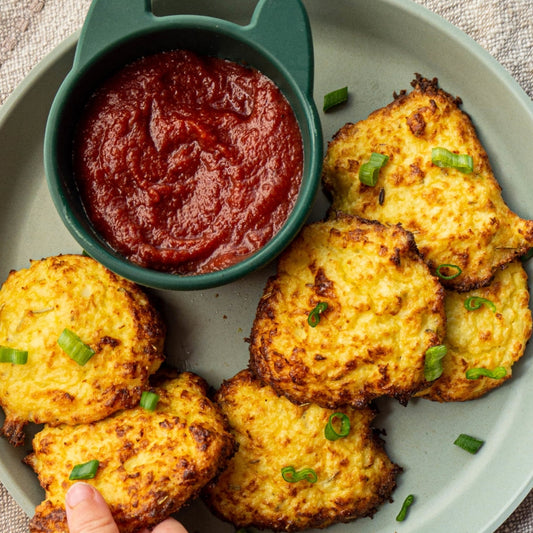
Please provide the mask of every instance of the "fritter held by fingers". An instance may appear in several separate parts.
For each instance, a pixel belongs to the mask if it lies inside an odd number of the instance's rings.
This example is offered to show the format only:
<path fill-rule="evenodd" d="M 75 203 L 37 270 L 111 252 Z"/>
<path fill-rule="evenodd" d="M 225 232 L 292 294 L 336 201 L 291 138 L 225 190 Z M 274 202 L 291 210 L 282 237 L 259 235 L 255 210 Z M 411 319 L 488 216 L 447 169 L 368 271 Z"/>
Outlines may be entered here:
<path fill-rule="evenodd" d="M 513 364 L 521 358 L 532 331 L 532 319 L 529 307 L 529 295 L 527 275 L 520 261 L 514 261 L 507 268 L 499 271 L 489 286 L 466 293 L 448 291 L 445 301 L 447 320 L 447 333 L 444 342 L 448 350 L 443 360 L 443 375 L 419 395 L 439 402 L 462 401 L 478 398 L 511 378 Z M 505 368 L 505 374 L 496 379 L 485 376 L 474 379 L 467 378 L 466 373 L 469 369 L 481 368 L 492 371 L 500 367 Z M 475 301 L 478 297 L 489 302 Z"/>
<path fill-rule="evenodd" d="M 26 364 L 0 363 L 0 403 L 5 413 L 5 420 L 2 430 L 12 444 L 19 445 L 24 442 L 24 425 L 28 422 L 56 424 L 63 423 L 72 424 L 89 422 L 100 419 L 118 410 L 136 405 L 150 375 L 156 371 L 163 359 L 165 329 L 161 318 L 142 290 L 134 284 L 117 276 L 89 257 L 78 255 L 65 255 L 32 262 L 29 268 L 11 272 L 0 290 L 0 345 L 28 352 Z M 64 329 L 70 330 L 95 352 L 83 367 L 68 355 L 57 343 Z"/>
<path fill-rule="evenodd" d="M 203 379 L 191 373 L 184 373 L 150 390 L 160 396 L 154 412 L 140 407 L 118 412 L 102 421 L 74 426 L 45 427 L 33 440 L 34 452 L 25 459 L 38 474 L 40 482 L 46 491 L 46 498 L 37 508 L 30 525 L 30 532 L 68 532 L 64 504 L 65 495 L 72 482 L 69 477 L 73 466 L 93 460 L 100 461 L 95 477 L 86 481 L 97 488 L 109 505 L 121 533 L 132 532 L 151 527 L 172 514 L 197 495 L 203 486 L 213 478 L 234 452 L 234 440 L 229 432 L 227 422 L 216 405 L 206 397 L 207 385 Z"/>
<path fill-rule="evenodd" d="M 313 404 L 295 405 L 283 396 L 278 396 L 273 389 L 254 378 L 249 370 L 244 370 L 223 384 L 215 397 L 228 420 L 239 447 L 225 471 L 204 489 L 204 499 L 215 514 L 239 527 L 271 528 L 275 531 L 297 531 L 309 528 L 323 528 L 338 522 L 347 522 L 360 517 L 373 515 L 379 506 L 390 498 L 401 470 L 386 454 L 383 442 L 371 426 L 375 413 L 371 408 L 356 409 L 346 408 L 341 412 L 351 421 L 348 435 L 333 441 L 325 438 L 325 427 L 329 418 L 335 411 L 322 408 Z M 283 479 L 282 471 L 285 467 L 293 467 L 297 474 L 307 473 L 307 478 L 300 481 Z M 340 434 L 339 420 L 333 420 L 334 427 Z"/>
<path fill-rule="evenodd" d="M 343 405 L 364 406 L 377 397 L 390 396 L 405 404 L 414 393 L 427 385 L 424 375 L 425 352 L 432 346 L 441 344 L 445 331 L 444 290 L 419 255 L 412 235 L 399 226 L 389 226 L 347 215 L 339 215 L 337 219 L 312 224 L 306 227 L 280 258 L 276 275 L 269 279 L 259 303 L 250 338 L 250 368 L 256 375 L 296 403 L 312 402 L 327 408 L 335 408 Z"/>
<path fill-rule="evenodd" d="M 463 271 L 453 279 L 442 281 L 447 288 L 460 291 L 468 291 L 488 284 L 499 267 L 524 254 L 533 244 L 533 221 L 522 219 L 510 210 L 502 199 L 500 187 L 491 169 L 487 155 L 478 138 L 470 117 L 459 108 L 459 101 L 438 87 L 437 80 L 429 80 L 418 76 L 412 83 L 414 90 L 396 96 L 392 103 L 371 113 L 367 119 L 342 127 L 329 144 L 323 167 L 323 184 L 332 197 L 332 209 L 391 224 L 399 223 L 414 234 L 419 250 L 434 272 L 440 265 L 453 264 Z M 473 173 L 464 173 L 454 168 L 442 168 L 432 163 L 432 148 L 444 148 L 454 153 L 471 155 L 473 159 Z M 360 166 L 369 160 L 373 151 L 389 156 L 389 160 L 381 169 L 375 186 L 366 185 L 359 180 Z M 442 272 L 449 277 L 455 270 Z"/>

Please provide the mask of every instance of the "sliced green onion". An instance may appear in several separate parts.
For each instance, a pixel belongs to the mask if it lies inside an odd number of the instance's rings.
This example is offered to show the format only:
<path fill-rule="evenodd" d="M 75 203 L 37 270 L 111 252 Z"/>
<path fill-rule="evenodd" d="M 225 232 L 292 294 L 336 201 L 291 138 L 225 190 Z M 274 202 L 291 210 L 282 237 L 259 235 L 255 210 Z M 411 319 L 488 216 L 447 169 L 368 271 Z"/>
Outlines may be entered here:
<path fill-rule="evenodd" d="M 348 86 L 330 92 L 324 95 L 323 107 L 323 111 L 327 111 L 332 108 L 345 102 L 348 100 Z"/>
<path fill-rule="evenodd" d="M 459 276 L 462 272 L 462 270 L 459 266 L 451 264 L 442 264 L 437 267 L 436 271 L 436 275 L 440 278 L 446 280 L 450 280 L 454 279 Z M 453 270 L 456 272 L 447 275 L 442 273 L 442 269 Z"/>
<path fill-rule="evenodd" d="M 93 349 L 88 346 L 74 333 L 68 329 L 65 328 L 57 341 L 58 345 L 75 361 L 81 366 L 84 366 L 95 353 Z"/>
<path fill-rule="evenodd" d="M 95 477 L 99 466 L 99 460 L 94 459 L 82 464 L 75 465 L 70 474 L 69 479 L 74 480 L 91 479 Z"/>
<path fill-rule="evenodd" d="M 0 346 L 0 363 L 10 363 L 22 365 L 27 363 L 28 355 L 28 351 L 21 350 L 9 347 Z"/>
<path fill-rule="evenodd" d="M 485 368 L 471 368 L 466 371 L 465 375 L 467 379 L 473 380 L 478 379 L 483 376 L 488 377 L 494 379 L 501 379 L 507 375 L 507 370 L 503 367 L 499 366 L 492 370 Z"/>
<path fill-rule="evenodd" d="M 494 312 L 496 312 L 496 308 L 495 304 L 491 301 L 485 298 L 477 296 L 471 296 L 465 300 L 464 305 L 466 309 L 470 311 L 479 309 L 482 305 L 486 305 L 488 307 Z"/>
<path fill-rule="evenodd" d="M 441 168 L 454 168 L 463 173 L 469 173 L 473 172 L 473 157 L 467 154 L 456 154 L 442 147 L 432 148 L 432 163 Z"/>
<path fill-rule="evenodd" d="M 382 154 L 373 152 L 368 162 L 363 163 L 360 167 L 359 172 L 359 178 L 360 182 L 368 186 L 375 186 L 377 182 L 379 174 L 380 169 L 386 164 L 389 159 L 389 156 Z"/>
<path fill-rule="evenodd" d="M 308 314 L 308 323 L 311 327 L 315 327 L 319 324 L 320 320 L 320 314 L 328 308 L 328 304 L 325 302 L 319 302 L 312 311 Z"/>
<path fill-rule="evenodd" d="M 447 354 L 447 349 L 445 345 L 438 345 L 430 348 L 425 352 L 424 371 L 424 376 L 427 381 L 433 381 L 442 375 L 443 370 L 442 359 Z"/>
<path fill-rule="evenodd" d="M 338 412 L 332 414 L 329 418 L 324 430 L 325 438 L 332 441 L 348 436 L 351 426 L 349 417 L 343 413 Z M 340 419 L 340 429 L 338 432 L 334 427 L 334 419 Z"/>
<path fill-rule="evenodd" d="M 468 435 L 464 434 L 460 434 L 454 442 L 454 444 L 474 455 L 481 447 L 484 443 L 484 441 L 480 440 Z"/>
<path fill-rule="evenodd" d="M 141 395 L 140 406 L 145 409 L 150 411 L 154 411 L 160 398 L 159 394 L 149 391 L 143 391 Z"/>
<path fill-rule="evenodd" d="M 282 467 L 281 472 L 283 479 L 287 482 L 294 483 L 299 481 L 306 480 L 311 483 L 315 483 L 318 478 L 316 473 L 313 469 L 309 468 L 305 468 L 297 472 L 293 466 Z"/>
<path fill-rule="evenodd" d="M 407 511 L 414 501 L 414 495 L 410 494 L 405 499 L 402 505 L 401 509 L 396 518 L 396 521 L 404 521 L 407 515 Z"/>

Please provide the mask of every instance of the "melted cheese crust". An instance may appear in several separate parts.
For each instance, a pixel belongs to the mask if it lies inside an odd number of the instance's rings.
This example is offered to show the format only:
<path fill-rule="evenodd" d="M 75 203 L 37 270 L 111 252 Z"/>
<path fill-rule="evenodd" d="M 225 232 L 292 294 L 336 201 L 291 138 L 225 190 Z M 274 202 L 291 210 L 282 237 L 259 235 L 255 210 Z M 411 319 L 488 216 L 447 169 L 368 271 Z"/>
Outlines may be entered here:
<path fill-rule="evenodd" d="M 512 367 L 523 355 L 532 331 L 532 319 L 529 307 L 529 292 L 527 275 L 520 261 L 515 261 L 505 269 L 499 271 L 489 286 L 465 293 L 447 291 L 445 302 L 447 321 L 447 332 L 444 343 L 449 351 L 443 360 L 443 374 L 431 387 L 419 394 L 424 397 L 441 402 L 470 400 L 477 398 L 498 387 L 512 377 Z M 470 368 L 486 368 L 490 370 L 500 366 L 506 368 L 507 374 L 503 379 L 492 379 L 485 376 L 475 380 L 466 379 L 465 372 Z M 472 296 L 479 296 L 493 302 L 496 308 L 496 313 L 484 305 L 479 309 L 470 311 L 465 308 L 465 300 Z"/>
<path fill-rule="evenodd" d="M 22 444 L 24 439 L 23 427 L 28 422 L 56 424 L 89 422 L 100 419 L 120 409 L 131 407 L 137 403 L 150 374 L 154 373 L 162 362 L 165 331 L 163 322 L 143 291 L 134 284 L 117 276 L 89 257 L 78 255 L 65 255 L 32 262 L 29 268 L 11 272 L 0 290 L 0 345 L 28 351 L 28 362 L 23 365 L 0 363 L 0 403 L 6 414 L 3 431 L 13 444 Z M 70 329 L 96 352 L 83 367 L 71 359 L 56 343 L 64 328 Z"/>
<path fill-rule="evenodd" d="M 332 196 L 332 209 L 391 224 L 399 223 L 414 234 L 418 249 L 433 271 L 441 264 L 453 264 L 462 268 L 462 274 L 453 280 L 442 282 L 450 289 L 465 291 L 488 284 L 500 266 L 525 253 L 533 244 L 533 221 L 521 219 L 507 207 L 502 198 L 500 187 L 491 169 L 487 155 L 477 136 L 471 120 L 458 106 L 459 101 L 437 87 L 437 81 L 418 77 L 413 83 L 414 90 L 408 94 L 403 93 L 387 106 L 371 113 L 367 119 L 342 127 L 329 144 L 323 167 L 323 183 Z M 472 155 L 474 164 L 474 173 L 464 174 L 454 168 L 440 168 L 431 163 L 431 154 L 434 147 L 442 147 L 456 153 Z M 373 187 L 362 184 L 358 176 L 360 166 L 369 159 L 372 152 L 387 154 L 390 159 L 380 172 L 377 184 Z"/>
<path fill-rule="evenodd" d="M 46 498 L 38 507 L 29 527 L 32 532 L 68 532 L 64 507 L 64 497 L 72 482 L 68 478 L 74 466 L 96 458 L 100 462 L 96 477 L 86 481 L 97 488 L 107 502 L 122 533 L 132 532 L 155 525 L 176 511 L 198 494 L 202 487 L 222 469 L 234 451 L 234 441 L 228 430 L 227 423 L 217 406 L 207 398 L 207 385 L 203 379 L 193 373 L 182 373 L 177 378 L 168 380 L 151 390 L 161 396 L 154 412 L 139 407 L 122 411 L 95 423 L 72 426 L 45 427 L 33 440 L 34 452 L 25 459 L 38 474 L 40 483 L 46 490 Z"/>
<path fill-rule="evenodd" d="M 239 527 L 253 526 L 281 531 L 297 531 L 313 527 L 322 528 L 338 522 L 346 522 L 359 517 L 372 515 L 378 506 L 389 499 L 396 484 L 396 478 L 401 469 L 387 457 L 382 441 L 370 426 L 375 414 L 371 409 L 343 409 L 352 424 L 348 437 L 330 441 L 324 437 L 324 428 L 332 411 L 310 404 L 297 406 L 282 396 L 278 396 L 271 387 L 262 384 L 246 369 L 222 384 L 216 398 L 228 420 L 239 447 L 226 470 L 205 490 L 205 500 L 217 515 Z M 312 468 L 317 476 L 316 484 L 305 481 L 290 483 L 282 479 L 281 468 L 291 465 L 296 469 Z"/>
<path fill-rule="evenodd" d="M 363 406 L 379 396 L 392 396 L 404 403 L 416 392 L 427 385 L 424 376 L 424 359 L 427 348 L 441 343 L 445 333 L 444 290 L 417 252 L 412 235 L 398 226 L 387 226 L 343 214 L 336 219 L 308 225 L 280 259 L 277 274 L 268 281 L 258 307 L 251 334 L 250 365 L 252 371 L 282 394 L 299 403 L 311 402 L 330 408 L 346 405 Z M 316 327 L 309 327 L 308 315 L 320 301 L 327 303 L 327 310 L 323 312 Z"/>

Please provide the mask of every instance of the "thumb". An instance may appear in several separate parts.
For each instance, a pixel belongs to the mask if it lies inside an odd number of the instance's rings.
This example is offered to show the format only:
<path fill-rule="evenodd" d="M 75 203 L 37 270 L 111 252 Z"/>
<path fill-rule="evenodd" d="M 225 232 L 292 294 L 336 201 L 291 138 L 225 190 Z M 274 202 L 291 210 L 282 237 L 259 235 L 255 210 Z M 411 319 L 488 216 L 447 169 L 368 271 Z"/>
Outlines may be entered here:
<path fill-rule="evenodd" d="M 177 521 L 171 517 L 158 524 L 153 530 L 152 533 L 187 533 L 187 530 Z"/>
<path fill-rule="evenodd" d="M 152 533 L 188 533 L 184 526 L 174 518 L 170 517 L 160 523 L 151 530 Z M 150 533 L 150 530 L 144 529 L 138 533 Z"/>
<path fill-rule="evenodd" d="M 70 533 L 119 533 L 108 506 L 103 498 L 95 488 L 88 484 L 78 482 L 71 486 L 67 493 L 65 503 L 68 526 Z"/>

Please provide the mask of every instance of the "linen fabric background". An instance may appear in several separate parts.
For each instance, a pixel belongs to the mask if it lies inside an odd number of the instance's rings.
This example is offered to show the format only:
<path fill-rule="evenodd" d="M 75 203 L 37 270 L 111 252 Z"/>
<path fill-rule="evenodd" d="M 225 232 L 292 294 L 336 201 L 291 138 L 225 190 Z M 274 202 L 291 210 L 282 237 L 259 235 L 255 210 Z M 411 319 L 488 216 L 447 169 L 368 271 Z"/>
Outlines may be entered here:
<path fill-rule="evenodd" d="M 81 26 L 90 4 L 90 0 L 0 0 L 0 105 L 4 103 L 15 88 L 41 59 Z M 438 14 L 465 32 L 490 53 L 514 77 L 529 96 L 533 99 L 533 0 L 414 0 L 420 4 Z M 27 531 L 29 519 L 0 483 L 0 533 L 21 533 Z M 517 509 L 499 529 L 496 533 L 533 533 L 533 490 Z"/>

